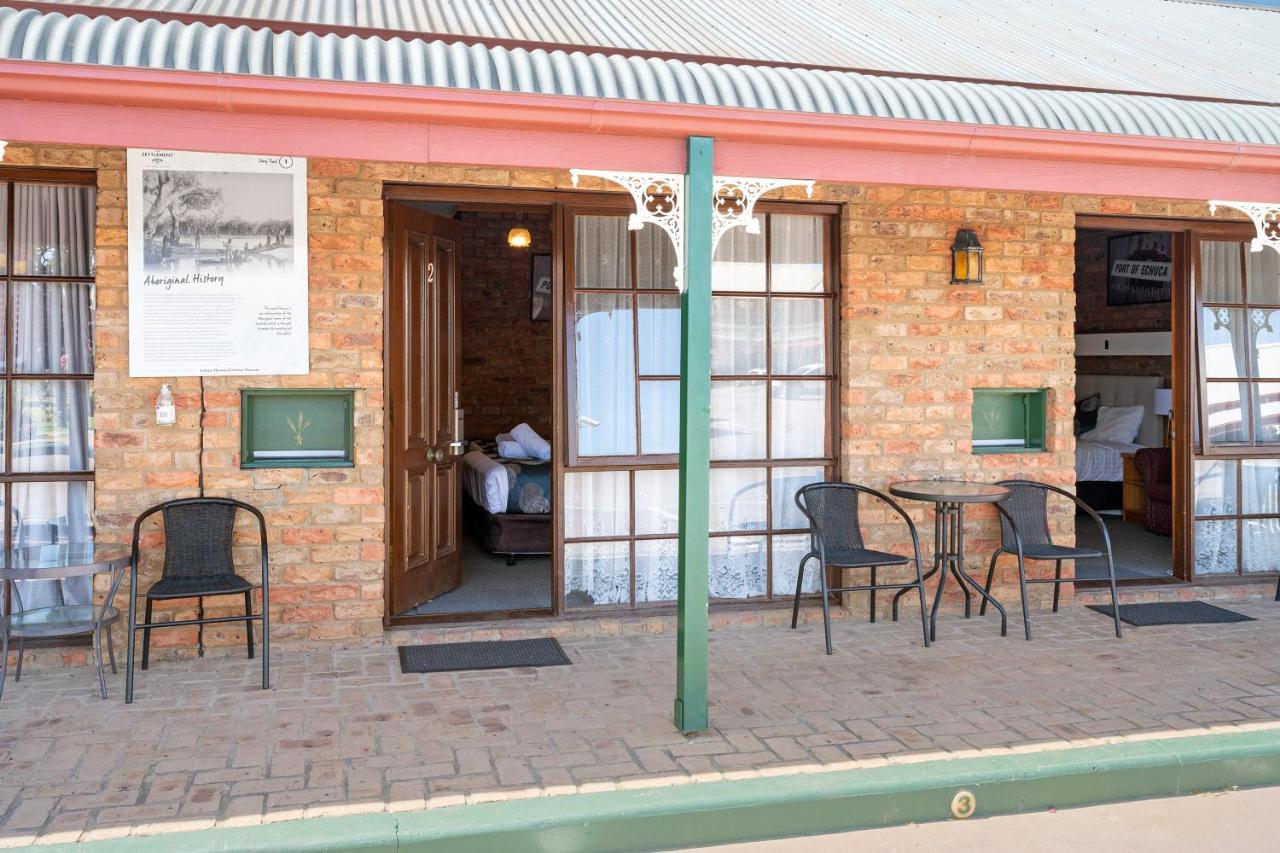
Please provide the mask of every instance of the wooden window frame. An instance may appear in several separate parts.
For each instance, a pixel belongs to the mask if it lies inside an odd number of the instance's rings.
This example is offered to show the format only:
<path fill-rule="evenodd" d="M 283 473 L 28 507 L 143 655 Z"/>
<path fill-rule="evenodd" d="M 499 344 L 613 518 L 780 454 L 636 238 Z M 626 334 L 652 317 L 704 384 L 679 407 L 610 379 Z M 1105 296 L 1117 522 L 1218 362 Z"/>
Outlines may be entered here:
<path fill-rule="evenodd" d="M 760 202 L 755 209 L 763 224 L 765 287 L 758 291 L 713 290 L 713 297 L 746 297 L 764 299 L 765 372 L 759 375 L 715 374 L 711 382 L 756 381 L 765 384 L 765 455 L 760 458 L 711 461 L 711 469 L 754 468 L 765 469 L 765 526 L 755 531 L 711 531 L 712 539 L 761 538 L 765 540 L 766 595 L 758 598 L 711 599 L 717 606 L 776 602 L 793 591 L 773 589 L 774 537 L 809 533 L 808 528 L 773 527 L 773 471 L 780 468 L 821 467 L 827 480 L 837 477 L 839 466 L 839 306 L 840 284 L 838 264 L 840 212 L 838 206 L 800 202 Z M 564 577 L 559 573 L 556 595 L 562 610 L 577 614 L 597 614 L 611 611 L 670 608 L 673 602 L 638 602 L 636 596 L 636 541 L 677 541 L 673 534 L 635 534 L 637 471 L 678 469 L 678 454 L 642 454 L 643 436 L 639 413 L 641 380 L 679 380 L 679 376 L 639 374 L 638 299 L 642 294 L 677 294 L 673 289 L 638 288 L 635 232 L 629 232 L 630 288 L 576 288 L 574 221 L 577 216 L 626 216 L 632 211 L 627 198 L 615 195 L 615 204 L 607 198 L 565 205 L 563 239 L 565 266 L 564 282 L 565 426 L 567 445 L 563 474 L 615 471 L 626 471 L 628 484 L 628 535 L 564 536 L 563 517 L 558 532 L 562 545 L 627 542 L 630 571 L 628 602 L 573 608 L 564 607 Z M 636 455 L 583 456 L 578 453 L 574 331 L 576 297 L 578 293 L 631 294 L 633 299 L 634 385 L 636 413 Z M 775 381 L 823 381 L 826 425 L 823 436 L 824 456 L 808 458 L 773 457 L 772 442 L 772 389 Z M 772 312 L 774 299 L 823 299 L 825 334 L 825 372 L 820 375 L 774 374 L 772 359 Z M 774 291 L 773 287 L 772 228 L 768 217 L 773 214 L 822 217 L 824 289 L 817 292 Z M 564 495 L 564 478 L 560 478 L 559 493 Z"/>

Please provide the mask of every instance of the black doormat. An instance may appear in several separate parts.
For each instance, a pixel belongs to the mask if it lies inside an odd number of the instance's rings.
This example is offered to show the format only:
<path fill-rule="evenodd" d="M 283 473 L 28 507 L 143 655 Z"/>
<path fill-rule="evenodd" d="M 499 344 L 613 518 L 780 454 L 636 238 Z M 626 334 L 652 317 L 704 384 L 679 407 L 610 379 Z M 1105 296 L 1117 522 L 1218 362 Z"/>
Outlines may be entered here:
<path fill-rule="evenodd" d="M 1120 619 L 1127 624 L 1134 626 L 1149 626 L 1179 624 L 1224 623 L 1255 621 L 1254 618 L 1200 601 L 1160 602 L 1120 605 Z M 1088 608 L 1111 618 L 1112 610 L 1110 605 L 1088 605 Z"/>
<path fill-rule="evenodd" d="M 398 648 L 403 673 L 421 673 L 545 666 L 572 665 L 555 637 L 523 640 L 467 642 L 403 646 Z"/>

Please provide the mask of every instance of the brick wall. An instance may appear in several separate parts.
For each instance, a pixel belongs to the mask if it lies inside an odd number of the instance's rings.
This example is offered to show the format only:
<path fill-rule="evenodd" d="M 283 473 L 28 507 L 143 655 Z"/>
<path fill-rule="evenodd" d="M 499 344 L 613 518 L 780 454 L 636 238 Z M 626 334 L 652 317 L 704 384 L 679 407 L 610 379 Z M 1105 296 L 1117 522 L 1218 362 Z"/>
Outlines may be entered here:
<path fill-rule="evenodd" d="M 1078 232 L 1075 244 L 1076 269 L 1074 278 L 1077 297 L 1075 328 L 1076 334 L 1156 331 L 1170 333 L 1172 326 L 1171 302 L 1120 306 L 1108 306 L 1107 301 L 1107 241 L 1109 237 L 1132 232 L 1113 230 L 1089 229 Z M 1110 356 L 1106 357 L 1081 357 L 1077 359 L 1077 372 L 1085 374 L 1159 376 L 1171 382 L 1171 361 L 1169 356 Z"/>
<path fill-rule="evenodd" d="M 96 514 L 100 541 L 126 542 L 137 512 L 163 499 L 196 494 L 202 477 L 208 494 L 232 494 L 264 509 L 271 529 L 274 638 L 320 640 L 382 633 L 385 505 L 383 455 L 383 182 L 568 189 L 568 172 L 413 165 L 320 159 L 309 162 L 311 374 L 297 377 L 176 379 L 178 424 L 155 427 L 152 405 L 162 379 L 128 379 L 124 151 L 9 144 L 4 163 L 97 168 L 99 176 L 96 411 L 97 463 Z M 1074 480 L 1071 428 L 1075 305 L 1072 276 L 1075 212 L 1205 217 L 1201 203 L 880 186 L 818 185 L 815 198 L 843 205 L 840 254 L 842 474 L 878 488 L 903 477 L 966 476 L 988 480 L 1027 475 L 1069 486 Z M 239 388 L 247 385 L 356 388 L 357 465 L 352 469 L 242 471 L 239 467 Z M 973 387 L 1051 387 L 1049 450 L 1043 454 L 974 456 L 971 451 L 970 414 Z M 974 286 L 952 286 L 947 273 L 951 237 L 960 225 L 976 228 L 987 250 L 987 282 Z M 971 569 L 978 569 L 996 541 L 991 511 L 971 511 L 965 528 Z M 882 546 L 901 548 L 900 531 L 882 513 L 868 515 L 873 539 Z M 240 643 L 243 629 L 231 627 L 206 631 L 208 643 Z M 189 633 L 156 632 L 156 644 L 191 646 Z M 929 547 L 928 507 L 909 506 Z M 1073 519 L 1065 509 L 1055 515 L 1055 527 L 1069 538 Z M 527 292 L 522 290 L 517 306 L 527 311 Z"/>
<path fill-rule="evenodd" d="M 463 212 L 459 217 L 462 228 L 461 275 L 461 363 L 459 389 L 466 416 L 468 437 L 492 437 L 526 421 L 544 437 L 552 434 L 552 322 L 530 319 L 530 277 L 533 254 L 551 252 L 551 223 L 549 215 L 525 213 L 518 223 L 514 214 L 499 212 Z M 530 230 L 534 242 L 530 249 L 512 249 L 505 240 L 509 229 L 518 224 Z"/>

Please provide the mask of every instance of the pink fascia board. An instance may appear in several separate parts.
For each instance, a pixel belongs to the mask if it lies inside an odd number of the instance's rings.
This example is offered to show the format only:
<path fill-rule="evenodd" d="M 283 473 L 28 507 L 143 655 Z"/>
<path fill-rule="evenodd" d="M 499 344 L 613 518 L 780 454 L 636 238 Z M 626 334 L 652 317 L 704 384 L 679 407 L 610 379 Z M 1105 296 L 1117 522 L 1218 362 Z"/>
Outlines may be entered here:
<path fill-rule="evenodd" d="M 717 174 L 802 178 L 836 182 L 875 183 L 1193 199 L 1228 197 L 1263 200 L 1280 198 L 1280 147 L 1115 135 L 599 99 L 135 69 L 0 60 L 0 140 L 200 150 L 520 168 L 583 168 L 671 172 L 684 170 L 684 139 L 692 134 L 715 137 Z"/>

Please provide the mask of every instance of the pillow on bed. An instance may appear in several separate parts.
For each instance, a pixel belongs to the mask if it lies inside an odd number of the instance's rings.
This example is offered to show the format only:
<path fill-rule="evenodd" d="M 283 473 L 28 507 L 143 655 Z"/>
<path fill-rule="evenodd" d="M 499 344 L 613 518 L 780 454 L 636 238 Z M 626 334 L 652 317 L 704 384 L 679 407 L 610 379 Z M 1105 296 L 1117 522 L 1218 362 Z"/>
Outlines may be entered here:
<path fill-rule="evenodd" d="M 1075 428 L 1074 433 L 1078 438 L 1082 433 L 1092 430 L 1096 427 L 1101 400 L 1100 394 L 1094 394 L 1075 402 Z"/>
<path fill-rule="evenodd" d="M 1097 414 L 1097 423 L 1095 428 L 1078 436 L 1084 440 L 1101 442 L 1105 441 L 1131 444 L 1135 441 L 1142 424 L 1146 407 L 1139 405 L 1124 407 L 1100 407 Z"/>

